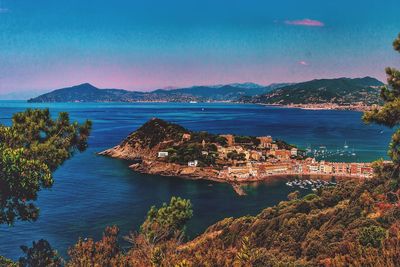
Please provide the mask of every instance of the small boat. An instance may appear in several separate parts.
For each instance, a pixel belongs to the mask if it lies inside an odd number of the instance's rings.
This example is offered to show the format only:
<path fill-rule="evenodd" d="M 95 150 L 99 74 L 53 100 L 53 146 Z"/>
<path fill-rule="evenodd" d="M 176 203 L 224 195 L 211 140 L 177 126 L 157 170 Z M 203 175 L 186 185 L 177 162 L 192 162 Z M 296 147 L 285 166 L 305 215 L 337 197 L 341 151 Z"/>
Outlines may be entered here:
<path fill-rule="evenodd" d="M 286 182 L 286 185 L 292 187 L 294 185 L 290 182 Z"/>
<path fill-rule="evenodd" d="M 346 150 L 349 146 L 348 147 L 346 140 L 345 142 L 344 147 Z"/>
<path fill-rule="evenodd" d="M 312 188 L 312 191 L 315 191 L 313 192 L 317 191 L 317 188 Z"/>
<path fill-rule="evenodd" d="M 198 103 L 197 101 L 190 101 L 189 103 L 193 104 Z"/>

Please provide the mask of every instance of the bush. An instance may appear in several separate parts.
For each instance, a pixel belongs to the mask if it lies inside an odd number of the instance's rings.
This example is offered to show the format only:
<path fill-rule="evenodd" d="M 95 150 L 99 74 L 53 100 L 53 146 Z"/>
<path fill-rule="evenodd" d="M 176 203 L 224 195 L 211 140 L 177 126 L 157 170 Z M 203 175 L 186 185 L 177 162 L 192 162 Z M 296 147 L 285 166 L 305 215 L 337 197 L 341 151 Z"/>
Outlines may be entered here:
<path fill-rule="evenodd" d="M 384 228 L 377 226 L 372 226 L 368 227 L 365 227 L 360 230 L 359 235 L 359 241 L 361 245 L 366 246 L 370 246 L 376 248 L 381 247 L 382 240 L 384 239 L 386 235 L 386 231 Z"/>

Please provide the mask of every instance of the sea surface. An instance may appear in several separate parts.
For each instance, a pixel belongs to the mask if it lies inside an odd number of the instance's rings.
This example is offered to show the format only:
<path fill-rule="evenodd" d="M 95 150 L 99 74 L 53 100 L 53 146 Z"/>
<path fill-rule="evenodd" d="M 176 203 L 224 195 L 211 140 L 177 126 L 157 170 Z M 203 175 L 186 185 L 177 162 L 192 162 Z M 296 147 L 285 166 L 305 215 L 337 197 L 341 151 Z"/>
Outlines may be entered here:
<path fill-rule="evenodd" d="M 40 208 L 40 218 L 35 222 L 19 222 L 12 226 L 0 226 L 0 254 L 16 260 L 21 256 L 20 245 L 30 245 L 33 240 L 46 239 L 65 257 L 68 249 L 81 237 L 101 238 L 102 230 L 109 225 L 119 225 L 122 236 L 137 230 L 152 205 L 159 205 L 174 196 L 190 199 L 193 204 L 194 215 L 189 224 L 187 234 L 192 238 L 203 231 L 212 224 L 226 217 L 236 217 L 249 214 L 254 216 L 264 208 L 274 205 L 285 199 L 293 189 L 285 185 L 285 181 L 280 180 L 261 183 L 247 188 L 248 196 L 238 196 L 232 189 L 230 185 L 206 181 L 193 181 L 170 177 L 138 174 L 129 170 L 127 162 L 95 155 L 96 153 L 116 145 L 130 133 L 152 117 L 157 117 L 180 124 L 191 130 L 202 130 L 214 133 L 231 133 L 245 135 L 271 135 L 303 148 L 309 147 L 316 148 L 323 146 L 334 151 L 343 148 L 345 142 L 356 155 L 342 160 L 369 161 L 385 157 L 391 131 L 381 126 L 363 124 L 360 118 L 363 113 L 351 111 L 332 111 L 291 109 L 253 105 L 202 103 L 191 104 L 173 103 L 100 103 L 80 103 L 30 104 L 19 101 L 0 101 L 0 123 L 10 125 L 12 114 L 31 108 L 49 108 L 54 116 L 61 111 L 69 112 L 72 120 L 82 122 L 87 119 L 93 120 L 93 132 L 90 138 L 88 150 L 83 153 L 78 153 L 57 170 L 54 175 L 55 183 L 51 189 L 41 191 L 37 203 Z"/>

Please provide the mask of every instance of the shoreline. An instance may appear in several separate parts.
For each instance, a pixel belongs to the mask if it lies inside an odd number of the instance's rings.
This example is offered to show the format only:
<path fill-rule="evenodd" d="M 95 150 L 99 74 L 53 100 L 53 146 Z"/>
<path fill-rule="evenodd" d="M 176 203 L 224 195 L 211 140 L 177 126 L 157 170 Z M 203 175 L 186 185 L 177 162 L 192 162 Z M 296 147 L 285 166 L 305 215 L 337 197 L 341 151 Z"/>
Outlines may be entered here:
<path fill-rule="evenodd" d="M 157 103 L 196 104 L 242 104 L 267 106 L 271 107 L 288 108 L 292 108 L 306 110 L 316 110 L 314 111 L 323 110 L 335 110 L 352 111 L 356 111 L 363 112 L 372 110 L 375 106 L 374 105 L 370 106 L 344 105 L 333 104 L 329 103 L 319 104 L 274 104 L 258 103 L 254 103 L 235 101 L 200 101 L 192 103 L 185 101 L 149 101 L 96 101 L 92 102 L 80 101 L 58 102 L 59 101 L 49 102 L 30 102 L 27 100 L 20 100 L 21 102 L 41 104 L 46 103 L 75 103 L 79 104 L 88 103 L 96 103 L 111 104 L 115 103 L 126 104 L 133 104 L 137 103 L 140 104 L 153 103 Z M 333 106 L 326 106 L 331 105 Z"/>
<path fill-rule="evenodd" d="M 251 184 L 264 182 L 270 180 L 291 180 L 289 179 L 297 177 L 301 180 L 308 178 L 319 178 L 325 180 L 335 178 L 342 180 L 343 179 L 347 179 L 364 180 L 369 178 L 367 177 L 357 175 L 341 174 L 310 173 L 294 173 L 290 172 L 286 173 L 280 173 L 268 175 L 264 176 L 238 180 L 227 179 L 223 179 L 215 177 L 196 176 L 173 174 L 168 174 L 160 172 L 146 172 L 135 169 L 130 166 L 129 168 L 133 171 L 143 174 L 154 175 L 158 175 L 164 177 L 175 177 L 180 179 L 191 180 L 200 180 L 211 181 L 221 183 L 226 183 L 232 186 L 232 188 L 239 196 L 243 196 L 248 195 L 242 187 Z"/>
<path fill-rule="evenodd" d="M 248 195 L 242 187 L 254 183 L 261 183 L 270 180 L 289 180 L 297 176 L 300 180 L 308 178 L 317 177 L 323 180 L 334 178 L 341 179 L 351 179 L 364 180 L 369 178 L 360 175 L 342 174 L 312 173 L 300 173 L 290 172 L 269 174 L 261 176 L 243 179 L 225 179 L 210 175 L 205 175 L 206 173 L 211 174 L 210 170 L 217 170 L 207 167 L 203 168 L 199 167 L 188 167 L 180 165 L 168 163 L 157 162 L 158 166 L 152 166 L 135 163 L 129 165 L 129 169 L 135 172 L 148 175 L 157 175 L 163 177 L 174 177 L 187 180 L 199 180 L 210 181 L 220 183 L 226 183 L 233 187 L 231 188 L 240 196 Z M 98 155 L 105 156 L 110 156 L 105 153 L 108 150 L 98 153 Z M 163 171 L 158 171 L 160 165 L 164 165 Z M 113 158 L 125 160 L 129 161 L 130 160 L 117 157 L 113 157 Z M 187 169 L 191 169 L 192 172 L 187 172 Z M 175 170 L 171 171 L 171 166 Z"/>
<path fill-rule="evenodd" d="M 253 103 L 259 105 L 271 107 L 288 108 L 300 109 L 305 110 L 311 110 L 315 111 L 322 110 L 331 110 L 352 111 L 356 111 L 361 112 L 370 111 L 380 106 L 371 105 L 373 106 L 347 105 L 343 105 L 324 103 L 326 104 L 285 104 L 287 105 L 281 104 L 273 104 L 257 103 Z"/>

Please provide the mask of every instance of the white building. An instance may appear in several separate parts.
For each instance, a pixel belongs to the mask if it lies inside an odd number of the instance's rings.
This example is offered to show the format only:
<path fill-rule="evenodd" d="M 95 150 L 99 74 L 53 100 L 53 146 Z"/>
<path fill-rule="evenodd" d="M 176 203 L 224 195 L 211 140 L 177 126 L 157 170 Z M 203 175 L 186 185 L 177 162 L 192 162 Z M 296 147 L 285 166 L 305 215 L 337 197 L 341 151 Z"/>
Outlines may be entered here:
<path fill-rule="evenodd" d="M 189 161 L 188 164 L 189 167 L 197 167 L 198 163 L 198 161 L 196 160 L 192 161 Z"/>
<path fill-rule="evenodd" d="M 293 156 L 297 156 L 298 152 L 298 149 L 296 148 L 292 148 L 291 151 L 291 155 Z"/>
<path fill-rule="evenodd" d="M 168 152 L 162 151 L 160 152 L 158 152 L 158 157 L 161 158 L 168 157 Z"/>

